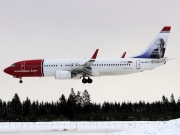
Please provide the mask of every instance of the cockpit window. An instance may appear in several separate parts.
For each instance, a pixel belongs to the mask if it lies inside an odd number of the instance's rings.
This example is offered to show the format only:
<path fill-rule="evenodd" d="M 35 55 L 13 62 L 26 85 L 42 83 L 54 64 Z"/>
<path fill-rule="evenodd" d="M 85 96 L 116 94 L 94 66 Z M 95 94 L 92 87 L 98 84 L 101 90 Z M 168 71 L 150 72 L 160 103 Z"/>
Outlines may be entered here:
<path fill-rule="evenodd" d="M 10 67 L 14 68 L 15 66 L 15 64 L 12 64 Z"/>

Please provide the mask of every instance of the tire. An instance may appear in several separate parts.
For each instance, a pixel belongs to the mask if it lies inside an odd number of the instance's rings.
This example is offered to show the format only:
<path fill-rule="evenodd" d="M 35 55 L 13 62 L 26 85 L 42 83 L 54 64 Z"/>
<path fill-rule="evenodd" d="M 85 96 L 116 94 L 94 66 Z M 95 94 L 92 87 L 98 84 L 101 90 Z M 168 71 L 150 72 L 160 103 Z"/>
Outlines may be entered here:
<path fill-rule="evenodd" d="M 88 83 L 92 83 L 93 81 L 93 80 L 89 78 L 88 81 Z"/>
<path fill-rule="evenodd" d="M 23 83 L 22 79 L 21 81 L 20 79 L 19 83 Z"/>
<path fill-rule="evenodd" d="M 83 84 L 87 83 L 87 79 L 84 79 L 83 77 L 82 82 L 83 83 L 85 83 Z"/>

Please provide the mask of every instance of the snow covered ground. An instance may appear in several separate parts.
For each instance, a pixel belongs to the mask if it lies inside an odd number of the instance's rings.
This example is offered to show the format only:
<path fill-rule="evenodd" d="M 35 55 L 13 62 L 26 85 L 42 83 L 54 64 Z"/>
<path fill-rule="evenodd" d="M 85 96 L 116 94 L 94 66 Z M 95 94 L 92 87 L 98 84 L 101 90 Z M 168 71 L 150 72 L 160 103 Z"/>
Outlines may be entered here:
<path fill-rule="evenodd" d="M 180 119 L 175 119 L 177 120 L 163 121 L 155 121 L 157 122 L 151 121 L 130 121 L 124 122 L 120 121 L 108 122 L 34 122 L 1 122 L 0 125 L 0 135 L 73 135 L 124 135 L 180 135 Z"/>

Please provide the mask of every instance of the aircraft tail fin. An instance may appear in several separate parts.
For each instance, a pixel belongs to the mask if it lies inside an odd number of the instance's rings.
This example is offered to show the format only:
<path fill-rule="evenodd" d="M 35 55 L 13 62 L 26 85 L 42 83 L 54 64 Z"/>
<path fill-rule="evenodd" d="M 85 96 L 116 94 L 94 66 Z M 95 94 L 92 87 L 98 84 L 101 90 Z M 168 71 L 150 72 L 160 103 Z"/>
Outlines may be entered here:
<path fill-rule="evenodd" d="M 165 52 L 168 39 L 169 34 L 171 29 L 171 26 L 165 26 L 152 41 L 146 49 L 140 54 L 132 57 L 135 58 L 146 58 L 159 59 L 164 57 Z"/>

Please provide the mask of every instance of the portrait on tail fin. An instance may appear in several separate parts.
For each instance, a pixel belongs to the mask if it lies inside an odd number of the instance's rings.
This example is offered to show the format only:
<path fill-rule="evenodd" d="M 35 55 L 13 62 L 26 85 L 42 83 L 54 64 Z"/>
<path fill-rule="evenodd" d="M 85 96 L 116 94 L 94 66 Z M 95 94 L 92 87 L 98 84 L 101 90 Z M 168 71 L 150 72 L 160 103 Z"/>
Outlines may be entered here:
<path fill-rule="evenodd" d="M 164 56 L 165 51 L 164 44 L 165 46 L 165 41 L 161 38 L 160 38 L 155 41 L 155 45 L 158 47 L 152 51 L 154 52 L 152 52 L 150 58 L 154 58 L 157 59 L 165 57 Z"/>

